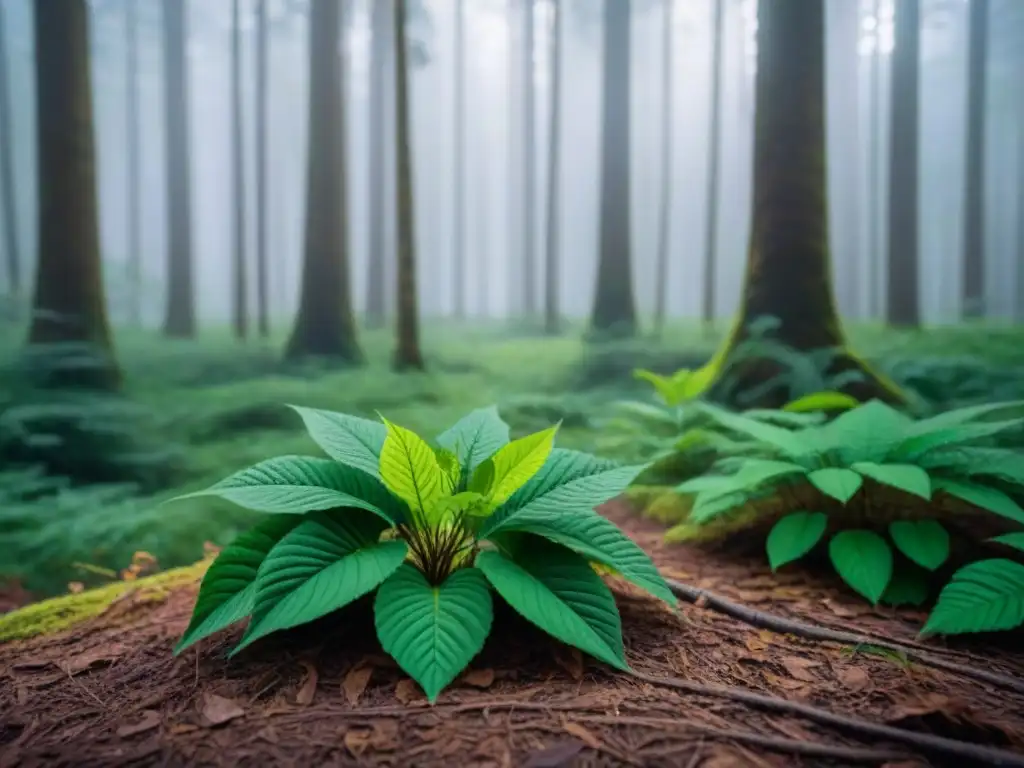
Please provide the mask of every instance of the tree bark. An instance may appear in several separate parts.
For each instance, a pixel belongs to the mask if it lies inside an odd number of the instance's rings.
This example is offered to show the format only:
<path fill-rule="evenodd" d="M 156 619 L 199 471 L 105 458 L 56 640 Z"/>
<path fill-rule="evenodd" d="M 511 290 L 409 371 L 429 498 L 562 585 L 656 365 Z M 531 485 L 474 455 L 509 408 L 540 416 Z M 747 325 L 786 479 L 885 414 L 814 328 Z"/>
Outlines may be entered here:
<path fill-rule="evenodd" d="M 248 334 L 248 286 L 246 248 L 244 157 L 244 138 L 242 125 L 241 46 L 240 0 L 232 0 L 231 70 L 230 89 L 233 198 L 234 247 L 233 252 L 233 325 L 236 338 L 245 339 Z"/>
<path fill-rule="evenodd" d="M 114 389 L 121 379 L 114 358 L 105 304 L 99 236 L 90 62 L 89 14 L 85 0 L 36 0 L 34 11 L 38 185 L 38 257 L 32 319 L 28 336 L 30 346 L 80 341 L 93 347 L 101 363 L 86 370 L 76 369 L 73 380 L 59 383 Z"/>
<path fill-rule="evenodd" d="M 832 347 L 841 351 L 830 372 L 858 368 L 865 372 L 865 381 L 849 384 L 844 390 L 863 401 L 875 397 L 892 402 L 902 397 L 847 350 L 832 290 L 829 248 L 825 139 L 824 36 L 824 0 L 806 0 L 802 2 L 766 2 L 759 5 L 753 192 L 753 216 L 744 290 L 736 326 L 712 363 L 720 371 L 731 362 L 737 343 L 749 337 L 751 324 L 759 318 L 772 317 L 779 321 L 775 339 L 803 353 Z M 747 359 L 733 370 L 740 390 L 761 383 L 776 372 L 777 364 L 770 359 Z M 752 406 L 781 407 L 780 393 L 774 392 Z"/>
<path fill-rule="evenodd" d="M 397 0 L 394 15 L 395 86 L 397 202 L 398 228 L 397 273 L 397 344 L 394 359 L 395 370 L 417 369 L 422 370 L 424 366 L 419 340 L 415 247 L 415 225 L 412 170 L 406 30 L 407 0 Z"/>
<path fill-rule="evenodd" d="M 559 301 L 560 275 L 560 253 L 559 244 L 561 188 L 560 183 L 560 152 L 562 100 L 562 44 L 561 40 L 564 8 L 561 0 L 553 0 L 553 16 L 550 75 L 550 95 L 548 149 L 548 175 L 545 262 L 545 332 L 549 335 L 557 335 L 560 331 Z"/>
<path fill-rule="evenodd" d="M 126 58 L 125 78 L 126 104 L 127 238 L 128 243 L 127 266 L 128 287 L 130 292 L 129 305 L 129 318 L 132 326 L 141 327 L 142 285 L 141 205 L 140 126 L 138 66 L 138 3 L 134 0 L 125 0 Z"/>
<path fill-rule="evenodd" d="M 536 192 L 537 188 L 536 171 L 536 126 L 535 105 L 536 101 L 535 52 L 535 0 L 524 0 L 523 11 L 523 82 L 522 87 L 523 109 L 522 113 L 523 153 L 522 161 L 523 183 L 522 235 L 523 241 L 523 313 L 528 318 L 533 318 L 537 312 L 536 247 Z"/>
<path fill-rule="evenodd" d="M 294 360 L 309 356 L 334 357 L 351 364 L 362 363 L 363 356 L 357 340 L 351 302 L 348 245 L 347 183 L 345 169 L 345 129 L 341 66 L 339 53 L 341 10 L 338 0 L 310 0 L 309 75 L 307 168 L 304 257 L 299 310 L 285 353 L 287 359 Z"/>
<path fill-rule="evenodd" d="M 633 336 L 636 331 L 636 316 L 633 289 L 631 254 L 630 138 L 631 6 L 629 0 L 605 0 L 604 16 L 603 85 L 601 157 L 599 253 L 596 290 L 591 317 L 591 330 L 594 336 Z"/>
<path fill-rule="evenodd" d="M 985 264 L 984 201 L 984 144 L 985 140 L 987 87 L 986 67 L 988 51 L 989 0 L 969 0 L 969 27 L 967 93 L 967 117 L 964 206 L 964 226 L 962 260 L 962 314 L 964 318 L 976 318 L 984 315 Z"/>
<path fill-rule="evenodd" d="M 891 95 L 891 132 L 889 165 L 888 226 L 889 230 L 888 259 L 887 321 L 891 325 L 901 327 L 917 327 L 920 322 L 918 261 L 919 253 L 918 236 L 919 196 L 918 191 L 919 137 L 918 125 L 919 107 L 920 0 L 901 0 L 894 5 L 895 21 L 895 47 L 891 58 L 893 69 Z"/>
<path fill-rule="evenodd" d="M 372 7 L 369 109 L 369 248 L 367 282 L 366 321 L 368 328 L 380 328 L 384 325 L 387 305 L 385 267 L 388 254 L 387 186 L 385 182 L 387 170 L 387 149 L 386 138 L 390 128 L 387 124 L 386 96 L 391 92 L 387 78 L 388 62 L 392 54 L 391 44 L 393 23 L 391 17 L 395 0 L 376 0 Z"/>
<path fill-rule="evenodd" d="M 709 137 L 704 266 L 703 274 L 702 317 L 706 329 L 712 329 L 715 319 L 715 275 L 717 251 L 720 168 L 721 110 L 724 24 L 724 0 L 711 0 L 714 4 L 711 52 L 711 94 L 709 114 Z"/>
<path fill-rule="evenodd" d="M 15 195 L 13 156 L 13 122 L 11 118 L 11 104 L 9 90 L 9 61 L 6 38 L 5 10 L 0 6 L 0 213 L 4 235 L 5 258 L 7 276 L 8 292 L 11 297 L 20 298 L 23 288 L 21 257 L 18 232 L 19 228 Z"/>
<path fill-rule="evenodd" d="M 268 242 L 267 237 L 267 179 L 268 130 L 267 119 L 269 80 L 269 39 L 266 0 L 256 0 L 256 115 L 255 119 L 256 145 L 255 173 L 256 177 L 256 235 L 257 329 L 261 338 L 268 338 L 270 331 Z"/>
<path fill-rule="evenodd" d="M 179 0 L 163 0 L 164 38 L 163 48 L 165 87 L 164 95 L 167 179 L 167 302 L 163 332 L 169 337 L 194 338 L 196 327 L 193 276 L 191 197 L 191 160 L 189 134 L 188 72 L 186 55 L 187 33 L 186 3 Z"/>
<path fill-rule="evenodd" d="M 674 59 L 672 50 L 674 35 L 674 0 L 663 0 L 662 75 L 662 140 L 661 151 L 662 159 L 658 245 L 656 271 L 654 318 L 654 336 L 660 336 L 665 323 L 668 288 L 668 273 L 671 227 L 671 201 L 673 157 L 674 98 Z"/>

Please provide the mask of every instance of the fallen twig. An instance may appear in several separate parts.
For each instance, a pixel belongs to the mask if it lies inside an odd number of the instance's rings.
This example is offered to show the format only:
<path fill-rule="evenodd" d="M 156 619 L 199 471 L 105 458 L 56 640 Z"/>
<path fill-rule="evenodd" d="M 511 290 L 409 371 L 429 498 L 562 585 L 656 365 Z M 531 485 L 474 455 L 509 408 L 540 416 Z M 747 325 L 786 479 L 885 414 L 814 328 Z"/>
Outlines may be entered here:
<path fill-rule="evenodd" d="M 870 645 L 905 654 L 907 659 L 921 664 L 985 682 L 998 687 L 1024 694 L 1024 682 L 1002 674 L 946 660 L 920 650 L 914 646 L 870 636 L 824 628 L 760 611 L 731 601 L 705 589 L 696 587 L 671 579 L 665 579 L 675 595 L 692 603 L 703 605 L 755 627 L 809 639 L 835 642 L 850 645 Z"/>
<path fill-rule="evenodd" d="M 889 741 L 906 745 L 925 753 L 968 760 L 977 765 L 1010 766 L 1017 768 L 1024 768 L 1024 755 L 997 748 L 906 730 L 842 715 L 809 705 L 731 687 L 707 685 L 676 678 L 661 678 L 634 671 L 633 676 L 641 681 L 694 694 L 730 699 L 756 708 L 802 716 L 806 719 L 876 740 Z"/>

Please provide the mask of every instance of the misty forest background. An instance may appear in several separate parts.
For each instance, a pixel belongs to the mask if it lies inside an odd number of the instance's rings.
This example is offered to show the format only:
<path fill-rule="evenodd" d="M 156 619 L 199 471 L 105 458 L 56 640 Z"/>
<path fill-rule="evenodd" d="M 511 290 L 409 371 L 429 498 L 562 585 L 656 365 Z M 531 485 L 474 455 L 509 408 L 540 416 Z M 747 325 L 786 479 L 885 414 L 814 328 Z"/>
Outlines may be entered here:
<path fill-rule="evenodd" d="M 1024 392 L 1024 249 L 1024 8 L 1019 0 L 618 0 L 3 0 L 0 6 L 0 354 L 0 575 L 41 594 L 114 574 L 140 549 L 168 565 L 196 560 L 206 540 L 223 543 L 247 522 L 247 512 L 157 503 L 267 456 L 311 451 L 283 401 L 388 418 L 432 434 L 475 405 L 497 402 L 516 431 L 563 421 L 564 444 L 592 448 L 608 405 L 635 387 L 633 367 L 668 371 L 708 360 L 738 314 L 785 315 L 781 331 L 796 348 L 845 342 L 828 300 L 830 290 L 853 346 L 882 371 L 937 406 Z M 785 235 L 751 236 L 755 220 L 796 233 L 797 252 L 787 256 Z M 814 112 L 824 94 L 824 133 Z"/>

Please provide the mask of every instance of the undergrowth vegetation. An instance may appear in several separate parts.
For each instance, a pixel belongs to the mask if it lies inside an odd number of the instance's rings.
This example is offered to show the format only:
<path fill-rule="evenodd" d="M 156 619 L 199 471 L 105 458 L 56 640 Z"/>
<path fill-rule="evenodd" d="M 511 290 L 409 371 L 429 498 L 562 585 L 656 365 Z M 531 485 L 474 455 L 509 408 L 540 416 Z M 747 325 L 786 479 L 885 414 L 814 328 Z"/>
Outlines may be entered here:
<path fill-rule="evenodd" d="M 415 433 L 382 418 L 383 424 L 335 412 L 295 407 L 310 434 L 330 459 L 290 456 L 269 459 L 191 496 L 213 495 L 270 516 L 224 548 L 204 576 L 190 625 L 178 646 L 178 652 L 210 634 L 252 615 L 237 652 L 270 633 L 302 625 L 338 610 L 373 591 L 376 631 L 383 648 L 422 688 L 431 702 L 480 652 L 493 624 L 492 590 L 529 621 L 556 638 L 622 670 L 627 669 L 616 600 L 590 563 L 596 561 L 671 604 L 675 598 L 644 551 L 593 508 L 622 492 L 641 467 L 619 466 L 583 453 L 553 447 L 557 426 L 509 442 L 509 428 L 493 407 L 474 411 L 429 443 Z"/>

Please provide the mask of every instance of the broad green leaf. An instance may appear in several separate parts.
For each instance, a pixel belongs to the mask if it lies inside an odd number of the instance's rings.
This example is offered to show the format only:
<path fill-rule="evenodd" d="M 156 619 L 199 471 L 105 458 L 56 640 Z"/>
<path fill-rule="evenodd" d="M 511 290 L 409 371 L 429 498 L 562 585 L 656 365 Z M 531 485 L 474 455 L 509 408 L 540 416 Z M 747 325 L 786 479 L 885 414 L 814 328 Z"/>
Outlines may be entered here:
<path fill-rule="evenodd" d="M 420 437 L 413 432 L 382 418 L 387 431 L 380 458 L 380 476 L 389 490 L 408 504 L 410 508 L 425 515 L 435 502 L 446 494 L 445 477 L 432 448 Z"/>
<path fill-rule="evenodd" d="M 443 448 L 435 448 L 435 455 L 438 465 L 442 470 L 446 479 L 445 488 L 446 493 L 454 494 L 459 486 L 461 474 L 461 467 L 457 455 L 453 452 Z"/>
<path fill-rule="evenodd" d="M 783 411 L 799 413 L 814 411 L 845 410 L 858 407 L 861 403 L 855 398 L 842 392 L 822 391 L 809 394 L 788 403 L 783 407 Z"/>
<path fill-rule="evenodd" d="M 768 482 L 782 478 L 806 474 L 806 469 L 800 465 L 794 463 L 752 458 L 743 460 L 742 468 L 733 476 L 737 483 L 741 483 L 745 488 L 754 489 Z"/>
<path fill-rule="evenodd" d="M 381 423 L 345 414 L 293 405 L 288 405 L 300 415 L 309 434 L 325 453 L 336 461 L 379 478 L 379 457 L 386 435 L 386 429 Z"/>
<path fill-rule="evenodd" d="M 998 489 L 975 483 L 955 481 L 946 479 L 939 479 L 934 482 L 934 489 L 938 490 L 978 507 L 1020 523 L 1024 523 L 1024 510 L 1010 497 Z"/>
<path fill-rule="evenodd" d="M 1024 565 L 1007 559 L 990 559 L 972 563 L 958 570 L 941 592 L 936 604 L 920 635 L 999 631 L 1014 629 L 1024 623 Z"/>
<path fill-rule="evenodd" d="M 669 588 L 648 555 L 609 520 L 593 511 L 584 511 L 583 507 L 571 504 L 561 505 L 553 497 L 559 494 L 555 491 L 525 507 L 506 519 L 502 525 L 488 531 L 484 539 L 499 533 L 515 532 L 532 533 L 572 549 L 592 561 L 600 562 L 618 571 L 623 577 L 655 596 L 674 606 L 676 601 Z"/>
<path fill-rule="evenodd" d="M 871 462 L 856 462 L 850 467 L 857 472 L 877 482 L 925 499 L 931 499 L 931 480 L 926 470 L 911 464 L 879 464 Z"/>
<path fill-rule="evenodd" d="M 806 449 L 798 434 L 788 429 L 770 424 L 705 403 L 700 403 L 700 409 L 718 423 L 729 430 L 745 435 L 779 450 L 786 456 L 791 458 L 801 455 Z"/>
<path fill-rule="evenodd" d="M 503 503 L 541 469 L 552 452 L 554 440 L 559 425 L 550 428 L 513 441 L 503 447 L 491 457 L 492 475 L 487 494 L 495 505 Z"/>
<path fill-rule="evenodd" d="M 928 470 L 941 470 L 941 474 L 958 477 L 980 476 L 997 478 L 1012 484 L 1024 486 L 1024 465 L 1017 450 L 971 446 L 955 446 L 948 448 L 940 448 L 929 452 L 914 462 Z"/>
<path fill-rule="evenodd" d="M 617 669 L 630 671 L 625 660 L 621 636 L 621 621 L 613 595 L 586 560 L 564 548 L 542 547 L 525 550 L 516 563 L 499 553 L 484 551 L 477 556 L 476 565 L 503 599 L 525 618 L 556 639 L 587 653 Z"/>
<path fill-rule="evenodd" d="M 518 510 L 555 492 L 554 502 L 562 505 L 563 509 L 584 507 L 592 509 L 622 493 L 625 489 L 646 467 L 642 466 L 623 467 L 615 462 L 602 459 L 584 453 L 561 449 L 555 449 L 541 470 L 509 499 L 495 511 L 488 524 L 489 529 L 493 529 Z"/>
<path fill-rule="evenodd" d="M 174 651 L 175 656 L 198 641 L 248 616 L 254 606 L 255 582 L 259 566 L 273 547 L 303 520 L 298 516 L 281 517 L 277 516 L 265 519 L 253 528 L 241 534 L 222 550 L 204 575 L 189 624 Z"/>
<path fill-rule="evenodd" d="M 903 440 L 906 429 L 914 423 L 911 418 L 878 400 L 872 400 L 867 403 L 842 413 L 821 429 L 828 448 L 835 451 L 844 465 L 859 461 L 880 462 L 885 460 L 890 452 Z"/>
<path fill-rule="evenodd" d="M 509 427 L 501 418 L 496 407 L 492 406 L 472 411 L 435 439 L 440 446 L 456 453 L 463 468 L 463 475 L 468 478 L 479 464 L 491 456 L 509 442 Z"/>
<path fill-rule="evenodd" d="M 982 420 L 997 415 L 1018 418 L 1024 417 L 1024 400 L 988 403 L 951 410 L 917 421 L 911 434 L 923 434 Z"/>
<path fill-rule="evenodd" d="M 685 481 L 676 486 L 674 490 L 679 493 L 684 494 L 694 494 L 721 490 L 725 489 L 730 490 L 736 487 L 735 479 L 735 475 L 701 475 Z"/>
<path fill-rule="evenodd" d="M 827 516 L 820 512 L 798 512 L 787 515 L 776 522 L 767 538 L 766 547 L 770 565 L 773 571 L 785 564 L 797 560 L 811 550 L 823 536 L 827 525 Z"/>
<path fill-rule="evenodd" d="M 485 497 L 478 493 L 471 491 L 464 491 L 449 497 L 442 497 L 436 501 L 426 515 L 429 525 L 435 526 L 452 522 L 453 517 L 461 513 L 483 517 L 489 509 L 485 502 Z"/>
<path fill-rule="evenodd" d="M 975 423 L 946 428 L 914 435 L 902 441 L 892 454 L 893 459 L 915 461 L 932 450 L 943 449 L 956 444 L 961 444 L 992 437 L 1006 430 L 1021 427 L 1024 423 L 1021 418 L 1008 421 Z"/>
<path fill-rule="evenodd" d="M 721 515 L 729 512 L 750 502 L 755 499 L 765 495 L 765 492 L 758 492 L 743 490 L 735 490 L 731 491 L 721 492 L 710 491 L 697 494 L 689 513 L 689 521 L 695 524 L 702 525 Z"/>
<path fill-rule="evenodd" d="M 1024 532 L 1016 532 L 1002 535 L 988 539 L 991 541 L 1003 544 L 1019 550 L 1024 551 Z"/>
<path fill-rule="evenodd" d="M 407 543 L 397 540 L 380 542 L 379 537 L 385 527 L 378 518 L 361 514 L 314 513 L 283 538 L 269 553 L 259 568 L 251 623 L 241 643 L 232 653 L 236 653 L 267 634 L 307 623 L 339 609 L 372 591 L 402 564 L 408 551 Z"/>
<path fill-rule="evenodd" d="M 917 568 L 903 567 L 896 570 L 881 599 L 882 603 L 895 607 L 909 605 L 917 607 L 922 605 L 927 601 L 929 593 L 929 586 L 926 572 Z"/>
<path fill-rule="evenodd" d="M 851 469 L 843 468 L 829 467 L 810 472 L 807 476 L 810 482 L 823 493 L 845 504 L 855 495 L 862 485 L 863 479 L 861 475 Z"/>
<path fill-rule="evenodd" d="M 889 546 L 883 538 L 874 532 L 865 530 L 849 530 L 837 533 L 831 540 L 829 546 L 830 558 L 838 574 L 850 587 L 873 603 L 877 603 L 889 584 L 893 570 L 893 555 Z"/>
<path fill-rule="evenodd" d="M 775 424 L 792 429 L 798 429 L 820 425 L 825 421 L 825 414 L 818 412 L 794 412 L 772 409 L 762 409 L 758 408 L 743 410 L 743 415 L 750 418 Z"/>
<path fill-rule="evenodd" d="M 374 476 L 332 460 L 299 456 L 283 456 L 266 460 L 230 476 L 206 489 L 178 497 L 182 499 L 210 496 L 219 497 L 245 508 L 264 513 L 287 514 L 304 514 L 308 512 L 346 507 L 353 507 L 374 513 L 393 525 L 402 519 L 403 511 L 400 504 Z"/>
<path fill-rule="evenodd" d="M 670 406 L 675 406 L 680 402 L 681 396 L 673 379 L 645 369 L 635 369 L 633 373 L 634 378 L 648 382 L 654 387 L 658 394 L 665 403 Z"/>
<path fill-rule="evenodd" d="M 719 361 L 716 357 L 703 366 L 687 374 L 684 381 L 679 383 L 679 393 L 684 400 L 692 400 L 703 394 L 709 387 L 720 369 Z"/>
<path fill-rule="evenodd" d="M 403 564 L 382 583 L 375 598 L 374 608 L 376 631 L 382 647 L 423 689 L 432 704 L 438 695 L 472 660 L 482 648 L 491 628 L 493 616 L 492 600 L 487 580 L 479 570 L 472 567 L 455 571 L 439 586 L 430 585 L 421 572 L 409 564 Z"/>
<path fill-rule="evenodd" d="M 899 520 L 889 524 L 889 534 L 896 546 L 905 556 L 918 565 L 928 570 L 935 570 L 948 559 L 950 552 L 950 537 L 945 528 L 936 520 Z"/>

